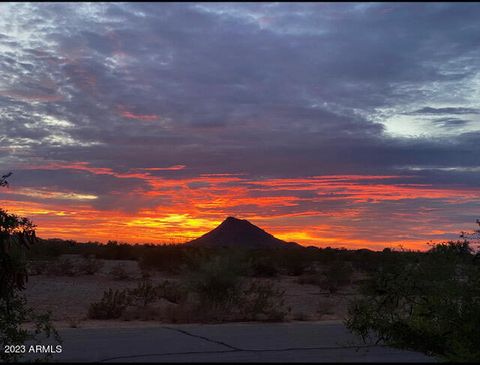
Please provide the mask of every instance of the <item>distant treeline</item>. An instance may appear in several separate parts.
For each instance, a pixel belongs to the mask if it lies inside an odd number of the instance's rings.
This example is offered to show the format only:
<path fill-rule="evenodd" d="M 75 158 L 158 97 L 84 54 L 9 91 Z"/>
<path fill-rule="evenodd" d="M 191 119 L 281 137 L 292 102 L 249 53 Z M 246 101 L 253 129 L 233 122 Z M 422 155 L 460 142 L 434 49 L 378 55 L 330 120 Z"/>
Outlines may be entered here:
<path fill-rule="evenodd" d="M 350 262 L 355 269 L 368 272 L 374 271 L 380 264 L 390 260 L 396 261 L 399 256 L 403 258 L 414 258 L 425 253 L 405 250 L 399 251 L 388 249 L 381 251 L 374 251 L 366 249 L 350 250 L 344 248 L 292 247 L 288 246 L 284 248 L 272 249 L 212 248 L 194 247 L 187 247 L 180 244 L 166 244 L 162 245 L 148 244 L 130 244 L 111 241 L 105 244 L 97 242 L 80 243 L 72 240 L 52 239 L 39 239 L 38 243 L 32 246 L 29 252 L 29 258 L 33 260 L 46 260 L 55 258 L 65 254 L 74 254 L 108 260 L 137 260 L 145 269 L 154 269 L 173 273 L 181 271 L 184 267 L 193 265 L 200 258 L 205 261 L 214 256 L 234 256 L 240 264 L 244 262 L 266 276 L 272 275 L 278 272 L 290 275 L 301 275 L 306 270 L 316 264 L 330 264 L 334 262 Z"/>

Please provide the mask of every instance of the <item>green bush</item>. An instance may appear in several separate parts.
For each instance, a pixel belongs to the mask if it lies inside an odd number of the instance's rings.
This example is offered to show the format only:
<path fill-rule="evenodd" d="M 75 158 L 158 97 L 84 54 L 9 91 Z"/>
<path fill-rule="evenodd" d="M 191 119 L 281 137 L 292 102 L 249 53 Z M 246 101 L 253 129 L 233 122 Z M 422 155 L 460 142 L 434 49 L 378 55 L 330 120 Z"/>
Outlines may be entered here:
<path fill-rule="evenodd" d="M 242 280 L 240 276 L 238 263 L 234 262 L 229 256 L 217 256 L 205 261 L 200 262 L 197 269 L 189 273 L 186 278 L 186 284 L 188 289 L 197 294 L 201 303 L 211 306 L 224 308 L 228 307 L 236 301 L 240 292 L 240 287 Z"/>
<path fill-rule="evenodd" d="M 357 299 L 350 304 L 348 317 L 346 321 L 347 327 L 365 339 L 381 341 L 387 344 L 420 351 L 440 356 L 452 361 L 480 361 L 480 265 L 476 264 L 473 255 L 467 251 L 464 242 L 452 242 L 438 246 L 414 260 L 400 259 L 394 264 L 382 265 L 362 290 L 363 298 Z"/>
<path fill-rule="evenodd" d="M 120 317 L 125 309 L 130 303 L 127 290 L 114 290 L 110 289 L 104 292 L 103 296 L 100 302 L 92 303 L 89 308 L 88 313 L 88 317 L 92 319 L 116 319 Z"/>

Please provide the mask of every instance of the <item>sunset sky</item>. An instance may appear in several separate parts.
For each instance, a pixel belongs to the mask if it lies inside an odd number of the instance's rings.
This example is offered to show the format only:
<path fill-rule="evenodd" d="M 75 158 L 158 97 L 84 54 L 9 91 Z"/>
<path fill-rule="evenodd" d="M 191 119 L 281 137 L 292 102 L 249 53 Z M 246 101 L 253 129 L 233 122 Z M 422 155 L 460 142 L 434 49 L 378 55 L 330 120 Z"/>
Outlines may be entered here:
<path fill-rule="evenodd" d="M 280 238 L 306 245 L 380 249 L 387 247 L 428 248 L 426 242 L 458 238 L 460 230 L 471 230 L 480 214 L 480 4 L 418 3 L 115 3 L 1 3 L 0 14 L 0 175 L 12 171 L 9 188 L 0 189 L 0 208 L 33 219 L 39 236 L 102 241 L 114 240 L 136 243 L 180 243 L 205 233 L 230 215 L 249 220 Z"/>

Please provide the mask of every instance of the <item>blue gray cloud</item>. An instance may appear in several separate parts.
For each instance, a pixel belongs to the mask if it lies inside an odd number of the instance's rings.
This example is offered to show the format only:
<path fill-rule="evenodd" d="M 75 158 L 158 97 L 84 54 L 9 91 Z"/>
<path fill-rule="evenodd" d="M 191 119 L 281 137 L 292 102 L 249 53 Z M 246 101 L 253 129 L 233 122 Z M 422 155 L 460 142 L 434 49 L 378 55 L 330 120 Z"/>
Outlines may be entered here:
<path fill-rule="evenodd" d="M 67 169 L 55 172 L 33 168 L 55 164 L 87 163 L 91 168 L 108 168 L 116 174 L 127 174 L 138 169 L 184 165 L 184 169 L 151 171 L 151 175 L 167 178 L 191 178 L 202 174 L 241 173 L 254 179 L 302 177 L 333 174 L 400 175 L 403 182 L 431 184 L 440 187 L 479 187 L 480 123 L 480 89 L 479 4 L 467 3 L 138 3 L 12 3 L 0 5 L 0 164 L 2 171 L 14 171 L 17 186 L 56 189 L 100 196 L 95 203 L 101 209 L 137 209 L 147 203 L 116 198 L 119 192 L 148 190 L 145 180 L 133 176 L 120 179 L 112 175 Z"/>

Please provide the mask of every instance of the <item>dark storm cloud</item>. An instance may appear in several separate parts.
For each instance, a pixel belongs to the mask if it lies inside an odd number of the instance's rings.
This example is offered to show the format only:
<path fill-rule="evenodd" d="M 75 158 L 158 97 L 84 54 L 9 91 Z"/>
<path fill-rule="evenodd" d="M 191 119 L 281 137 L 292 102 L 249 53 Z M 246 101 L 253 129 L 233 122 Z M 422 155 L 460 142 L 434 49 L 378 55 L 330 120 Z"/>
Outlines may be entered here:
<path fill-rule="evenodd" d="M 441 114 L 480 114 L 480 109 L 474 108 L 451 107 L 439 108 L 426 107 L 407 113 L 404 114 L 430 114 L 434 115 Z"/>
<path fill-rule="evenodd" d="M 93 167 L 106 167 L 122 172 L 145 167 L 187 165 L 183 171 L 157 173 L 168 178 L 189 177 L 204 173 L 245 173 L 255 177 L 285 177 L 348 173 L 379 174 L 398 173 L 399 168 L 411 166 L 469 167 L 478 166 L 479 147 L 474 134 L 410 139 L 388 136 L 382 123 L 372 117 L 378 108 L 394 107 L 415 101 L 429 106 L 430 96 L 421 86 L 432 84 L 449 85 L 458 91 L 479 72 L 476 61 L 480 55 L 478 43 L 480 5 L 474 4 L 390 4 L 386 3 L 300 4 L 205 4 L 114 3 L 100 4 L 9 4 L 10 20 L 3 12 L 7 26 L 0 27 L 0 44 L 5 50 L 0 57 L 1 77 L 0 96 L 2 144 L 11 147 L 11 153 L 1 158 L 3 169 L 13 169 L 35 158 L 40 161 L 87 162 Z M 76 182 L 67 173 L 55 175 L 55 186 L 107 196 L 110 188 L 126 191 L 134 187 L 143 188 L 142 181 L 121 181 L 117 187 L 112 176 L 98 176 Z M 411 115 L 478 114 L 479 108 L 468 105 L 461 107 L 418 107 Z M 435 177 L 447 185 L 449 178 L 462 184 L 463 173 L 439 171 Z M 467 121 L 451 118 L 435 120 L 433 124 L 446 127 L 467 125 Z M 41 174 L 29 183 L 49 184 Z M 450 89 L 441 92 L 442 97 L 449 97 Z M 108 201 L 114 205 L 116 200 L 109 195 Z M 475 180 L 465 176 L 467 185 Z"/>
<path fill-rule="evenodd" d="M 42 187 L 47 187 L 55 191 L 74 191 L 79 193 L 96 195 L 100 196 L 105 195 L 113 191 L 128 191 L 137 188 L 146 187 L 144 182 L 136 179 L 118 179 L 112 176 L 106 175 L 99 175 L 66 169 L 62 170 L 27 170 L 15 172 L 15 182 L 21 186 L 29 188 Z"/>

